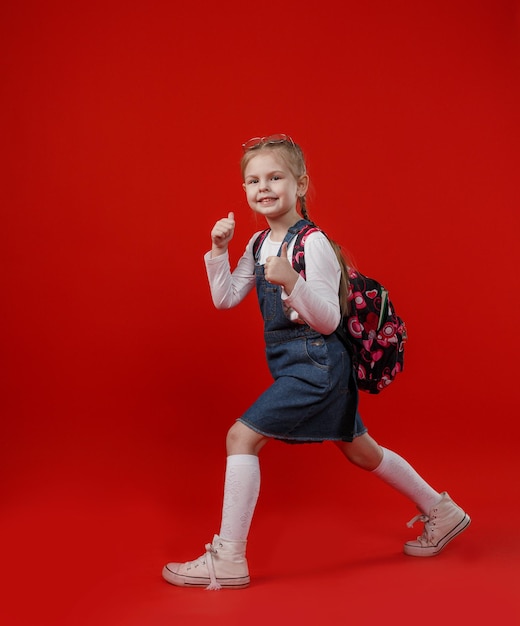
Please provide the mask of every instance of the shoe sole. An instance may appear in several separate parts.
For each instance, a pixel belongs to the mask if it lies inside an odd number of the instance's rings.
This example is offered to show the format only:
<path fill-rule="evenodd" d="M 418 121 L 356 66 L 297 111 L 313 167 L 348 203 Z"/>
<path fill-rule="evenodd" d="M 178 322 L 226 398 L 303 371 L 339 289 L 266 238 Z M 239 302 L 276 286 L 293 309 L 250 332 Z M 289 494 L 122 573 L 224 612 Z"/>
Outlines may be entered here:
<path fill-rule="evenodd" d="M 174 573 L 165 566 L 163 569 L 162 574 L 163 578 L 169 583 L 176 586 L 197 588 L 208 587 L 211 582 L 209 578 L 201 577 L 191 577 Z M 243 576 L 245 577 L 233 578 L 217 578 L 217 581 L 222 588 L 231 589 L 240 589 L 249 586 L 250 582 L 250 576 Z"/>
<path fill-rule="evenodd" d="M 429 557 L 437 555 L 445 548 L 447 544 L 465 530 L 469 525 L 471 521 L 469 515 L 465 514 L 462 520 L 446 535 L 440 540 L 436 546 L 423 547 L 406 543 L 404 546 L 404 553 L 411 556 L 422 557 Z"/>

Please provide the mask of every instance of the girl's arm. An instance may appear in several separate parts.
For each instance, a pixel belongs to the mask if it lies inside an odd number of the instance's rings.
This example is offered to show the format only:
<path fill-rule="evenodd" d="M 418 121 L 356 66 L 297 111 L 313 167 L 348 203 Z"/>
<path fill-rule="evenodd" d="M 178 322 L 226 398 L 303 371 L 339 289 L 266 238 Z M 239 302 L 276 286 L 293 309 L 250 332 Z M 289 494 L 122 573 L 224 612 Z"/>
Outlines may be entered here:
<path fill-rule="evenodd" d="M 286 307 L 290 307 L 300 319 L 319 332 L 326 335 L 333 333 L 338 326 L 341 318 L 339 302 L 339 287 L 341 271 L 336 255 L 326 237 L 322 233 L 316 232 L 310 235 L 305 243 L 305 257 L 306 277 L 305 281 L 300 275 L 289 296 L 282 290 L 282 299 Z M 289 249 L 289 258 L 291 258 L 291 249 Z"/>
<path fill-rule="evenodd" d="M 255 264 L 252 251 L 252 245 L 258 234 L 257 232 L 249 242 L 234 271 L 230 270 L 229 256 L 227 250 L 217 256 L 212 256 L 212 252 L 207 252 L 204 257 L 213 303 L 217 309 L 229 309 L 240 303 L 251 290 L 255 284 Z"/>

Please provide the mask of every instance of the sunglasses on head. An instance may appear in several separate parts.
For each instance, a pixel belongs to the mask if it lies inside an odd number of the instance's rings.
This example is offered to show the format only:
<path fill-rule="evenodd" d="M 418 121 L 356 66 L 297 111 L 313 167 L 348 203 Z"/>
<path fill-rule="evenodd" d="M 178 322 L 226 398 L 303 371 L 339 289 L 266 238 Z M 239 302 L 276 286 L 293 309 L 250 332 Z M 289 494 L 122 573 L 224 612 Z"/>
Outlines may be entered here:
<path fill-rule="evenodd" d="M 287 142 L 294 146 L 294 142 L 291 137 L 285 134 L 275 134 L 270 136 L 262 137 L 255 137 L 249 140 L 242 145 L 244 152 L 253 149 L 266 145 L 282 143 Z"/>

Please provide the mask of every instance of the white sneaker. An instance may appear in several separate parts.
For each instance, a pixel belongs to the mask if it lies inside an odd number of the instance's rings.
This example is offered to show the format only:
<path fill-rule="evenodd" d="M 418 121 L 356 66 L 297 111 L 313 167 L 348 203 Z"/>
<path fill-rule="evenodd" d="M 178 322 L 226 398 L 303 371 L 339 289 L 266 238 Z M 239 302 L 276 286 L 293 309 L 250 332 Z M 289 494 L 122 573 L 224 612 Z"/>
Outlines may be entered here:
<path fill-rule="evenodd" d="M 448 543 L 466 529 L 470 522 L 470 517 L 457 505 L 451 499 L 447 493 L 443 492 L 440 500 L 432 509 L 429 515 L 417 515 L 406 525 L 411 528 L 416 521 L 421 521 L 425 522 L 423 534 L 413 541 L 406 542 L 404 546 L 404 553 L 411 556 L 427 557 L 437 555 Z"/>
<path fill-rule="evenodd" d="M 170 584 L 188 587 L 205 587 L 210 590 L 218 590 L 222 588 L 228 588 L 237 589 L 247 587 L 250 582 L 248 567 L 245 555 L 246 541 L 235 541 L 225 540 L 215 535 L 212 543 L 205 546 L 206 552 L 196 560 L 184 563 L 169 563 L 164 566 L 162 574 L 164 579 Z"/>

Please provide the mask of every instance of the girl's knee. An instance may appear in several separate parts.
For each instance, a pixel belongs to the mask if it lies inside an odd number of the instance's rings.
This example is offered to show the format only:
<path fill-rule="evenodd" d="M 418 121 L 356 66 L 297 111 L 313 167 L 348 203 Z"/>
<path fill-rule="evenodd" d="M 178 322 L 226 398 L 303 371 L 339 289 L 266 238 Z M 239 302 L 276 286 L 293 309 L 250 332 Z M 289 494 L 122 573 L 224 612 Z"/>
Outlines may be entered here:
<path fill-rule="evenodd" d="M 228 455 L 235 454 L 252 454 L 257 455 L 262 447 L 267 442 L 267 438 L 257 433 L 241 422 L 237 421 L 232 425 L 228 431 L 226 439 L 226 447 Z"/>
<path fill-rule="evenodd" d="M 242 430 L 241 430 L 239 422 L 235 422 L 229 429 L 227 433 L 226 440 L 226 445 L 229 449 L 229 446 L 239 443 L 243 436 Z"/>
<path fill-rule="evenodd" d="M 350 462 L 359 467 L 368 471 L 371 471 L 377 468 L 382 460 L 383 454 L 381 447 L 367 434 L 356 438 L 351 442 L 339 442 L 337 445 L 340 450 Z"/>

